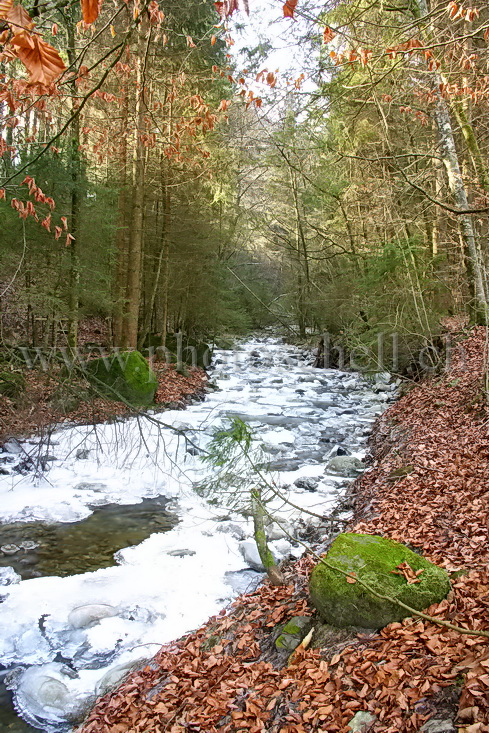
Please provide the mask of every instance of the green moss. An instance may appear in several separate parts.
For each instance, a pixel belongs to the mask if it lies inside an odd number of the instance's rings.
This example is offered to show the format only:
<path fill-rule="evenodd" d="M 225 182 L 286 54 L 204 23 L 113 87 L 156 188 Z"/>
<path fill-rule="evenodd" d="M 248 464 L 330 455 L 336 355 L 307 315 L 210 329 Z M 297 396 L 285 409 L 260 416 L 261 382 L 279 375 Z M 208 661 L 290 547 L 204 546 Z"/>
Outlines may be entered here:
<path fill-rule="evenodd" d="M 279 628 L 279 634 L 276 639 L 275 644 L 277 651 L 284 651 L 291 652 L 298 646 L 313 626 L 311 617 L 299 616 L 295 616 L 284 625 Z"/>
<path fill-rule="evenodd" d="M 108 397 L 115 400 L 122 400 L 136 406 L 147 406 L 152 403 L 158 384 L 156 376 L 142 355 L 137 351 L 131 351 L 92 360 L 87 363 L 85 369 L 87 377 L 98 390 Z"/>
<path fill-rule="evenodd" d="M 447 573 L 401 544 L 379 536 L 345 533 L 335 540 L 325 559 L 327 563 L 346 572 L 354 574 L 378 593 L 397 599 L 415 609 L 420 611 L 443 599 L 451 588 Z M 348 583 L 345 577 L 319 562 L 312 573 L 310 579 L 310 598 L 323 620 L 338 627 L 356 626 L 375 629 L 406 617 L 410 614 L 395 603 L 378 599 L 358 583 Z M 419 583 L 409 584 L 403 576 L 391 572 L 404 561 L 415 571 L 422 570 Z"/>

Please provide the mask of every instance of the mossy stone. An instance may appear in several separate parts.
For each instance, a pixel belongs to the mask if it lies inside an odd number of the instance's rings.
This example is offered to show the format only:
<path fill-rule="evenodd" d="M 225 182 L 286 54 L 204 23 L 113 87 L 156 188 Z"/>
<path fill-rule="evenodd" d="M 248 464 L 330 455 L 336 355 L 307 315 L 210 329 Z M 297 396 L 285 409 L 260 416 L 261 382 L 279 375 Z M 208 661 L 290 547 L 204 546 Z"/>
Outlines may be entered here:
<path fill-rule="evenodd" d="M 101 392 L 111 399 L 124 401 L 135 406 L 149 406 L 153 402 L 158 383 L 157 378 L 140 352 L 136 351 L 129 351 L 109 356 L 95 359 L 87 362 L 85 369 L 88 380 Z"/>
<path fill-rule="evenodd" d="M 280 629 L 280 633 L 275 642 L 276 649 L 279 651 L 284 651 L 292 652 L 300 644 L 312 627 L 312 621 L 311 617 L 300 616 L 296 616 L 291 619 Z"/>
<path fill-rule="evenodd" d="M 334 567 L 349 573 L 354 573 L 357 578 L 367 584 L 378 593 L 394 598 L 419 611 L 444 598 L 450 590 L 450 581 L 446 572 L 400 543 L 376 535 L 345 533 L 336 538 L 325 558 L 326 562 Z M 376 629 L 409 616 L 409 612 L 392 602 L 377 598 L 359 583 L 349 583 L 344 576 L 319 562 L 311 573 L 309 587 L 311 601 L 325 622 L 341 628 L 352 626 Z M 392 572 L 402 563 L 407 563 L 415 571 L 422 570 L 419 576 L 419 583 L 409 584 L 403 576 Z"/>

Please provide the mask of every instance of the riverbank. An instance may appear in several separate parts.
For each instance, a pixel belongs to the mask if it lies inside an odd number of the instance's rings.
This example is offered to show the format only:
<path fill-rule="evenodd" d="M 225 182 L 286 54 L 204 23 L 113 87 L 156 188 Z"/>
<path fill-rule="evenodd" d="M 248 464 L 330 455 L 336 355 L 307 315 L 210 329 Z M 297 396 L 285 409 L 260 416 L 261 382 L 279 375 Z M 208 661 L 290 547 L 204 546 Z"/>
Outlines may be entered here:
<path fill-rule="evenodd" d="M 0 400 L 0 443 L 11 437 L 22 437 L 41 434 L 53 426 L 65 423 L 76 424 L 97 424 L 120 417 L 127 417 L 136 413 L 125 403 L 90 395 L 86 384 L 81 381 L 70 382 L 69 389 L 65 388 L 55 372 L 24 368 L 21 373 L 24 381 L 24 387 L 18 396 L 2 396 Z M 177 372 L 175 365 L 155 362 L 153 368 L 158 380 L 158 387 L 155 397 L 155 405 L 157 409 L 177 409 L 186 406 L 193 399 L 199 398 L 205 394 L 208 379 L 205 370 L 195 367 L 186 367 L 186 375 Z"/>
<path fill-rule="evenodd" d="M 238 598 L 229 609 L 187 637 L 163 647 L 153 661 L 96 704 L 80 733 L 122 733 L 136 731 L 269 731 L 285 733 L 308 731 L 348 732 L 351 719 L 361 710 L 373 715 L 364 731 L 391 733 L 451 733 L 483 733 L 489 730 L 489 645 L 487 639 L 462 634 L 413 618 L 390 625 L 377 633 L 326 635 L 317 624 L 310 649 L 295 655 L 288 667 L 274 650 L 273 628 L 296 615 L 314 615 L 307 601 L 307 576 L 314 562 L 306 556 L 286 569 L 287 585 L 276 589 L 266 583 L 255 592 Z M 469 629 L 489 629 L 489 524 L 489 416 L 485 380 L 486 331 L 479 327 L 454 354 L 447 373 L 425 380 L 387 410 L 379 421 L 371 443 L 372 463 L 351 490 L 356 515 L 348 530 L 385 535 L 412 546 L 453 573 L 452 590 L 447 599 L 430 609 L 431 615 Z"/>

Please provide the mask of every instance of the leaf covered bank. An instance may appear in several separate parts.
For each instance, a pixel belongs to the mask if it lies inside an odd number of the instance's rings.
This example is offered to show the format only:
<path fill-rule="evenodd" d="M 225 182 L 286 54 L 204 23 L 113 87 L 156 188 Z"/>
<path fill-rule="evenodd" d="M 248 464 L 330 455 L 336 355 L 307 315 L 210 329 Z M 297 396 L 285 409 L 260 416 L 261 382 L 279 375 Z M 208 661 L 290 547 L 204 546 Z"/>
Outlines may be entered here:
<path fill-rule="evenodd" d="M 297 615 L 313 615 L 307 596 L 307 581 L 313 562 L 308 556 L 286 569 L 287 585 L 278 588 L 265 584 L 254 593 L 238 598 L 230 608 L 184 639 L 163 647 L 150 665 L 132 675 L 118 690 L 99 701 L 79 733 L 133 733 L 145 731 L 278 731 L 292 733 L 307 731 L 347 732 L 356 712 L 370 712 L 369 731 L 390 733 L 419 731 L 427 721 L 445 723 L 445 730 L 479 733 L 489 730 L 489 646 L 486 638 L 464 635 L 412 617 L 374 633 L 337 636 L 333 644 L 324 644 L 324 627 L 317 626 L 310 650 L 296 652 L 286 667 L 272 650 L 273 628 Z M 446 375 L 425 380 L 392 406 L 381 419 L 372 442 L 372 466 L 353 486 L 356 517 L 349 530 L 382 535 L 407 543 L 452 573 L 452 590 L 447 599 L 429 608 L 430 615 L 470 629 L 489 630 L 488 610 L 489 596 L 487 505 L 488 501 L 489 417 L 484 390 L 486 331 L 479 327 L 455 354 Z"/>

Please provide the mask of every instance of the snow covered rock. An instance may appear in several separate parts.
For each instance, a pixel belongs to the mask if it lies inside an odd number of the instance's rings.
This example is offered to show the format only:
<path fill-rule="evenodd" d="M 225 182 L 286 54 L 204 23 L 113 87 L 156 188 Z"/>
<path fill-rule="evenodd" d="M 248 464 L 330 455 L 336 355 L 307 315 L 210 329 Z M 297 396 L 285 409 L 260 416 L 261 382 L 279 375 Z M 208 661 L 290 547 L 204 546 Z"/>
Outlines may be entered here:
<path fill-rule="evenodd" d="M 249 567 L 259 572 L 264 572 L 265 569 L 261 561 L 255 540 L 249 539 L 239 543 L 239 549 L 245 561 Z"/>
<path fill-rule="evenodd" d="M 5 567 L 0 567 L 0 586 L 7 586 L 16 584 L 21 581 L 21 576 L 15 572 L 13 568 L 9 566 Z"/>
<path fill-rule="evenodd" d="M 351 456 L 335 456 L 329 460 L 325 470 L 341 476 L 351 476 L 360 473 L 365 467 L 363 463 L 358 458 Z"/>

